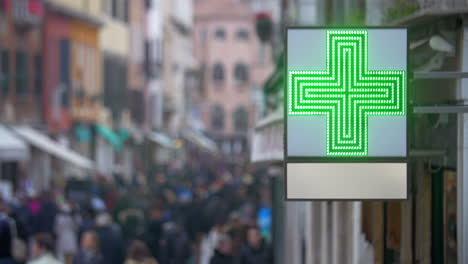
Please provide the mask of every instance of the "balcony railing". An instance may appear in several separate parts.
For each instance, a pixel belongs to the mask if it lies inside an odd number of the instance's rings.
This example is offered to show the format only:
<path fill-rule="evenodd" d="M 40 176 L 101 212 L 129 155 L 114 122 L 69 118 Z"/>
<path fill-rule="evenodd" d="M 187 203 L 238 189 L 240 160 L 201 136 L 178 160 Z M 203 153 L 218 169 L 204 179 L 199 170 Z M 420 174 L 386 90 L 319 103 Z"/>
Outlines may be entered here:
<path fill-rule="evenodd" d="M 394 0 L 392 5 L 386 10 L 385 14 L 384 21 L 393 24 L 406 24 L 414 22 L 424 23 L 425 18 L 455 14 L 468 13 L 468 0 Z"/>
<path fill-rule="evenodd" d="M 14 23 L 18 26 L 25 27 L 29 27 L 39 25 L 42 19 L 43 15 L 43 1 L 39 0 L 10 0 L 9 6 L 11 7 L 11 11 Z"/>
<path fill-rule="evenodd" d="M 459 8 L 468 7 L 468 2 L 465 0 L 420 0 L 418 1 L 417 1 L 419 6 L 421 10 L 445 10 Z"/>

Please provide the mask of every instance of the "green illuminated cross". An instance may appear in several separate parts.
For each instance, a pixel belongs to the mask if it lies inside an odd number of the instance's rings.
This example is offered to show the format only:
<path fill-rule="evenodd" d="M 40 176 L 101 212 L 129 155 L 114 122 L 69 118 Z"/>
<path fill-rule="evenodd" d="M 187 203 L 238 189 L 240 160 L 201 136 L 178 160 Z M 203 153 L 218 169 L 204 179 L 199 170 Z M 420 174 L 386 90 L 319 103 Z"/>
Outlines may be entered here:
<path fill-rule="evenodd" d="M 299 71 L 288 71 L 288 115 L 325 115 L 327 119 L 327 146 L 326 153 L 330 156 L 368 156 L 368 115 L 405 115 L 406 107 L 406 70 L 369 70 L 367 60 L 368 34 L 366 30 L 327 30 L 327 70 Z"/>

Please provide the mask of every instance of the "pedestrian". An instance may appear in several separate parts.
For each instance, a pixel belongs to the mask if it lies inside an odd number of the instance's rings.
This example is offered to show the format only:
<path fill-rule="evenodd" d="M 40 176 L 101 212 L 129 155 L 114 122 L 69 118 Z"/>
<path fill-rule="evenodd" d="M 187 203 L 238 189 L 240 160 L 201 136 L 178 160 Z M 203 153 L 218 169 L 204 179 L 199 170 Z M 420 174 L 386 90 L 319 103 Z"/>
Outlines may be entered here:
<path fill-rule="evenodd" d="M 28 250 L 25 242 L 24 237 L 20 237 L 20 229 L 22 235 L 26 235 L 25 234 L 23 227 L 21 223 L 18 224 L 17 216 L 12 209 L 14 208 L 7 206 L 3 198 L 0 202 L 0 247 L 2 247 L 4 243 L 5 245 L 4 251 L 0 253 L 0 264 L 5 263 L 11 263 L 10 260 L 17 264 L 24 263 L 27 259 Z"/>
<path fill-rule="evenodd" d="M 111 216 L 107 213 L 102 213 L 98 214 L 96 221 L 96 233 L 97 233 L 102 256 L 103 256 L 103 264 L 119 264 L 123 263 L 124 257 L 124 251 L 123 238 L 119 226 L 114 223 Z"/>
<path fill-rule="evenodd" d="M 57 212 L 58 214 L 58 209 L 50 191 L 45 191 L 42 195 L 42 199 L 40 208 L 39 212 L 37 216 L 37 227 L 39 232 L 47 233 L 52 234 L 54 231 L 54 223 Z"/>
<path fill-rule="evenodd" d="M 53 256 L 53 247 L 54 243 L 53 239 L 51 235 L 47 233 L 36 233 L 32 238 L 32 246 L 31 250 L 32 260 L 27 263 L 30 264 L 63 264 Z"/>
<path fill-rule="evenodd" d="M 42 206 L 42 202 L 39 197 L 35 192 L 31 191 L 29 194 L 28 209 L 29 209 L 31 225 L 30 229 L 30 235 L 33 235 L 37 233 L 41 232 L 40 227 L 39 214 L 41 210 Z"/>
<path fill-rule="evenodd" d="M 78 234 L 77 237 L 81 239 L 82 238 L 82 234 L 87 231 L 94 230 L 95 226 L 95 218 L 93 209 L 90 207 L 86 207 L 80 210 L 81 214 L 81 219 L 78 230 Z"/>
<path fill-rule="evenodd" d="M 78 227 L 72 214 L 71 206 L 66 203 L 61 205 L 59 212 L 55 219 L 55 233 L 57 238 L 56 243 L 56 250 L 58 259 L 67 264 L 71 264 L 74 256 L 78 249 L 77 240 L 77 235 Z"/>
<path fill-rule="evenodd" d="M 145 243 L 139 240 L 136 240 L 132 241 L 127 251 L 127 257 L 124 263 L 125 264 L 158 264 L 157 260 L 152 256 L 149 249 Z"/>
<path fill-rule="evenodd" d="M 172 221 L 164 224 L 163 227 L 163 233 L 162 237 L 160 241 L 161 245 L 160 249 L 160 253 L 158 261 L 164 264 L 172 264 L 187 263 L 191 256 L 191 249 L 190 242 L 182 226 Z"/>
<path fill-rule="evenodd" d="M 200 263 L 203 264 L 209 264 L 209 263 L 211 259 L 214 254 L 217 243 L 220 237 L 223 226 L 225 222 L 224 217 L 220 216 L 218 216 L 215 221 L 215 224 L 211 229 L 203 238 L 201 242 L 200 249 Z"/>
<path fill-rule="evenodd" d="M 81 246 L 73 260 L 73 264 L 103 264 L 103 258 L 100 252 L 98 239 L 97 234 L 93 231 L 87 231 L 83 233 L 81 240 Z"/>
<path fill-rule="evenodd" d="M 162 237 L 162 228 L 163 224 L 162 217 L 163 211 L 161 207 L 156 206 L 151 209 L 149 219 L 147 226 L 147 229 L 145 233 L 145 242 L 149 247 L 152 255 L 157 259 L 159 259 L 160 253 L 160 241 Z"/>
<path fill-rule="evenodd" d="M 7 214 L 7 207 L 5 202 L 0 195 L 0 264 L 12 264 L 14 263 L 12 255 L 12 228 L 10 224 L 8 215 Z"/>
<path fill-rule="evenodd" d="M 242 248 L 241 255 L 241 264 L 268 264 L 273 263 L 273 258 L 271 249 L 265 240 L 261 236 L 259 228 L 255 226 L 251 226 L 247 231 L 247 241 L 246 245 Z"/>
<path fill-rule="evenodd" d="M 29 237 L 32 232 L 31 226 L 32 222 L 32 216 L 28 207 L 28 200 L 26 196 L 21 194 L 17 195 L 18 202 L 15 207 L 14 207 L 12 212 L 12 216 L 15 220 L 18 233 L 19 234 L 17 234 L 20 239 L 27 242 Z"/>
<path fill-rule="evenodd" d="M 210 260 L 210 264 L 231 264 L 235 263 L 235 259 L 233 255 L 232 254 L 232 240 L 228 235 L 223 233 L 224 234 L 221 234 L 217 242 L 217 245 L 214 254 Z"/>

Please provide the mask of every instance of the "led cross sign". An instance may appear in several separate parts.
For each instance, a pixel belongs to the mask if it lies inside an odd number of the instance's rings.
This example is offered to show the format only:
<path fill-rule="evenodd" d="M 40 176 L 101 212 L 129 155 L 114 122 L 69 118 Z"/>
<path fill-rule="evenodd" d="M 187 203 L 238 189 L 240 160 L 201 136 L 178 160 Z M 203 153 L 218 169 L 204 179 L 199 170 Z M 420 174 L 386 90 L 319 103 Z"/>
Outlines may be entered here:
<path fill-rule="evenodd" d="M 334 28 L 312 27 L 288 27 L 286 31 L 284 101 L 284 131 L 285 197 L 290 200 L 399 200 L 408 198 L 408 157 L 407 136 L 408 118 L 407 100 L 409 88 L 407 83 L 408 33 L 405 27 Z M 265 126 L 267 131 L 275 125 Z"/>
<path fill-rule="evenodd" d="M 397 116 L 406 114 L 406 70 L 369 70 L 368 63 L 368 30 L 326 30 L 326 69 L 288 70 L 288 115 L 311 115 L 326 116 L 326 156 L 368 156 L 368 124 L 369 116 Z"/>

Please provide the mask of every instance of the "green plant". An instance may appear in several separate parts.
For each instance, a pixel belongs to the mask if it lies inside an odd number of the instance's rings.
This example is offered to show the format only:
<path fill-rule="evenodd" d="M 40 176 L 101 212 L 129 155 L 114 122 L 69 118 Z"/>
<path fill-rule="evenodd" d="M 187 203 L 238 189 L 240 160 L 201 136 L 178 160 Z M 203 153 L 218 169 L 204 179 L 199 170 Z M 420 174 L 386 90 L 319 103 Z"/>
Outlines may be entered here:
<path fill-rule="evenodd" d="M 346 19 L 346 25 L 351 26 L 363 26 L 365 23 L 365 17 L 361 9 L 355 9 L 353 10 L 352 10 Z"/>
<path fill-rule="evenodd" d="M 385 15 L 385 20 L 386 22 L 390 22 L 409 15 L 412 14 L 418 10 L 418 6 L 416 3 L 412 3 L 405 0 L 395 0 L 394 6 L 390 8 L 387 9 Z"/>

